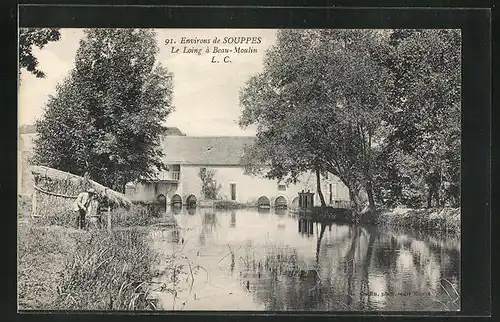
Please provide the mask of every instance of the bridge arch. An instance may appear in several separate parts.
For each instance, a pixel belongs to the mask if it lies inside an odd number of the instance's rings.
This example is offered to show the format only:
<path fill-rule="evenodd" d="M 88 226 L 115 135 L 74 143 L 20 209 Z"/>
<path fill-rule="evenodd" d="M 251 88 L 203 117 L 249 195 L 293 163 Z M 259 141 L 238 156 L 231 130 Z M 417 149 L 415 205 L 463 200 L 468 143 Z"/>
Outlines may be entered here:
<path fill-rule="evenodd" d="M 277 209 L 286 209 L 288 205 L 287 199 L 284 196 L 280 195 L 274 201 L 274 207 Z"/>
<path fill-rule="evenodd" d="M 188 208 L 195 208 L 197 205 L 197 198 L 194 194 L 190 194 L 186 199 L 186 204 Z"/>
<path fill-rule="evenodd" d="M 182 206 L 182 199 L 180 195 L 178 194 L 174 194 L 171 199 L 171 205 L 174 206 L 181 208 Z"/>
<path fill-rule="evenodd" d="M 271 204 L 270 199 L 266 196 L 262 196 L 258 198 L 257 202 L 257 206 L 260 208 L 270 208 Z"/>
<path fill-rule="evenodd" d="M 166 210 L 166 206 L 167 198 L 165 195 L 161 194 L 160 194 L 156 197 L 155 204 L 155 209 L 160 212 L 165 212 Z"/>
<path fill-rule="evenodd" d="M 156 198 L 156 202 L 157 204 L 161 204 L 165 205 L 166 204 L 166 200 L 167 200 L 165 195 L 161 194 L 159 194 Z"/>

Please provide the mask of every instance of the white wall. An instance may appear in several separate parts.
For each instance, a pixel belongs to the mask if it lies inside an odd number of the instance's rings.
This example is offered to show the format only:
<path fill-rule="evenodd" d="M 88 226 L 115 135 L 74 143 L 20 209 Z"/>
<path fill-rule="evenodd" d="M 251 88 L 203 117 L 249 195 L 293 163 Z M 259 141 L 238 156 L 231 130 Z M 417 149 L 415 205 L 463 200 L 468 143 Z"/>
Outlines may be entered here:
<path fill-rule="evenodd" d="M 167 201 L 170 201 L 173 195 L 178 192 L 178 184 L 172 184 L 163 182 L 159 183 L 143 183 L 135 185 L 135 190 L 126 188 L 126 195 L 133 201 L 137 201 L 154 202 L 160 193 L 161 194 L 167 197 Z M 156 191 L 155 190 L 155 185 L 157 186 Z"/>
<path fill-rule="evenodd" d="M 278 181 L 244 175 L 244 168 L 233 166 L 220 166 L 218 167 L 205 167 L 215 171 L 214 179 L 221 188 L 219 192 L 219 197 L 226 200 L 231 200 L 230 183 L 236 183 L 236 201 L 240 203 L 256 203 L 258 198 L 262 196 L 268 197 L 273 205 L 277 196 L 282 196 L 286 198 L 289 206 L 301 190 L 309 190 L 315 193 L 315 204 L 319 206 L 320 202 L 316 189 L 316 178 L 313 173 L 304 175 L 299 179 L 299 183 L 295 185 L 288 185 L 285 191 L 278 191 Z M 157 194 L 161 193 L 167 196 L 169 202 L 174 193 L 180 194 L 184 202 L 189 195 L 194 194 L 198 200 L 203 199 L 201 188 L 201 181 L 198 175 L 201 166 L 190 166 L 182 165 L 181 170 L 180 181 L 178 187 L 168 186 L 164 184 L 158 187 Z M 329 175 L 328 179 L 322 177 L 322 189 L 326 202 L 329 203 L 329 184 L 332 184 L 332 190 L 333 200 L 348 200 L 348 192 L 346 187 L 333 175 Z M 136 194 L 132 198 L 136 200 L 152 201 L 156 199 L 154 184 L 141 184 L 136 187 Z"/>

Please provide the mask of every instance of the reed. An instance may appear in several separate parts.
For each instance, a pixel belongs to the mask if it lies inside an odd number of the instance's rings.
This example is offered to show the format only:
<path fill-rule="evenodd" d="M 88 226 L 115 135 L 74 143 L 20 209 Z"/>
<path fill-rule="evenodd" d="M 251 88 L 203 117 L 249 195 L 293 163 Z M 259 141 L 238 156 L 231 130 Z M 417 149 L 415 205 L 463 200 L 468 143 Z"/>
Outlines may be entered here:
<path fill-rule="evenodd" d="M 165 214 L 154 205 L 144 204 L 133 204 L 128 210 L 122 208 L 114 209 L 112 212 L 112 221 L 115 226 L 123 227 L 142 226 L 150 225 L 159 223 L 169 219 L 173 220 L 173 218 L 165 218 Z M 104 221 L 107 218 L 103 218 Z"/>
<path fill-rule="evenodd" d="M 51 195 L 34 192 L 38 194 L 36 198 L 37 210 L 37 217 L 33 217 L 33 222 L 39 225 L 52 225 L 68 227 L 76 227 L 76 212 L 73 211 L 73 207 L 74 199 L 63 198 Z"/>
<path fill-rule="evenodd" d="M 152 278 L 151 268 L 156 261 L 156 256 L 148 246 L 145 234 L 136 230 L 115 231 L 111 234 L 95 231 L 77 245 L 74 255 L 67 260 L 58 285 L 58 295 L 54 303 L 55 307 L 59 309 L 94 310 L 144 310 L 150 307 L 148 300 L 148 284 Z"/>
<path fill-rule="evenodd" d="M 310 276 L 312 271 L 315 271 L 315 268 L 304 260 L 300 259 L 296 249 L 287 245 L 268 242 L 265 245 L 265 254 L 257 254 L 250 248 L 245 248 L 245 252 L 239 256 L 239 260 L 245 270 L 253 272 L 259 277 L 264 274 L 270 274 L 276 278 L 280 275 L 284 275 L 292 277 L 305 277 Z"/>
<path fill-rule="evenodd" d="M 40 310 L 53 308 L 53 301 L 57 297 L 58 273 L 63 270 L 65 258 L 70 256 L 75 247 L 76 240 L 80 237 L 78 232 L 74 231 L 55 229 L 55 227 L 41 227 L 29 225 L 20 225 L 18 229 L 18 245 L 17 252 L 18 256 L 17 260 L 18 304 L 19 309 L 36 309 Z"/>
<path fill-rule="evenodd" d="M 135 229 L 117 230 L 110 234 L 97 230 L 87 233 L 70 229 L 50 227 L 26 227 L 20 229 L 18 255 L 18 283 L 19 303 L 20 309 L 65 310 L 144 310 L 152 308 L 148 295 L 148 284 L 152 279 L 152 268 L 157 261 L 156 255 L 149 247 L 146 234 Z"/>

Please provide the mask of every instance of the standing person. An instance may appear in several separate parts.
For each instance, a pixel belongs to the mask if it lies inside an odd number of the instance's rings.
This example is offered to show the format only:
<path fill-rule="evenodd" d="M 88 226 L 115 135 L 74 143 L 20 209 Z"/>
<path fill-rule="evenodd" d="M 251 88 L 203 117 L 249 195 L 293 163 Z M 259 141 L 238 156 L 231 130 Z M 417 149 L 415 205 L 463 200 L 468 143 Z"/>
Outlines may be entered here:
<path fill-rule="evenodd" d="M 84 229 L 85 227 L 85 217 L 89 209 L 88 208 L 92 200 L 95 198 L 96 192 L 93 188 L 89 188 L 86 192 L 83 192 L 79 194 L 74 204 L 74 211 L 77 212 L 77 223 L 78 229 Z"/>

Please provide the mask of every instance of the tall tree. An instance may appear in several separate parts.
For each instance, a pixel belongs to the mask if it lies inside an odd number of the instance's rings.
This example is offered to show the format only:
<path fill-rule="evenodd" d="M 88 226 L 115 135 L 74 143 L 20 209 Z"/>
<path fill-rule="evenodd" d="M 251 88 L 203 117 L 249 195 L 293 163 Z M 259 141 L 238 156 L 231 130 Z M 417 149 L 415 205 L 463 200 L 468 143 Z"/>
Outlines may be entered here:
<path fill-rule="evenodd" d="M 45 73 L 37 68 L 38 64 L 38 59 L 33 54 L 33 45 L 41 49 L 48 43 L 59 40 L 60 38 L 60 34 L 59 29 L 53 28 L 20 28 L 19 33 L 19 63 L 20 69 L 24 68 L 39 78 L 45 77 Z"/>
<path fill-rule="evenodd" d="M 460 104 L 461 60 L 461 38 L 459 30 L 396 30 L 391 33 L 390 42 L 392 47 L 386 63 L 393 73 L 395 81 L 390 94 L 394 112 L 388 115 L 387 122 L 390 126 L 387 136 L 384 158 L 380 161 L 383 165 L 378 180 L 380 189 L 378 193 L 380 199 L 394 203 L 401 203 L 413 206 L 432 205 L 441 206 L 445 203 L 456 206 L 459 202 L 460 170 L 460 128 L 461 108 Z"/>
<path fill-rule="evenodd" d="M 64 83 L 60 84 L 47 104 L 43 118 L 37 122 L 38 136 L 35 151 L 35 162 L 78 174 L 89 173 L 92 178 L 118 190 L 123 190 L 125 183 L 138 178 L 155 176 L 158 170 L 165 168 L 162 159 L 163 152 L 160 145 L 161 134 L 164 130 L 162 123 L 173 108 L 171 104 L 172 94 L 172 84 L 171 77 L 166 68 L 155 61 L 158 49 L 154 32 L 150 30 L 122 29 L 88 29 L 81 41 L 75 60 L 75 67 L 67 78 Z"/>
<path fill-rule="evenodd" d="M 264 71 L 250 79 L 241 91 L 240 102 L 244 109 L 240 122 L 242 126 L 257 124 L 258 131 L 256 143 L 248 155 L 258 158 L 258 163 L 269 166 L 265 176 L 272 178 L 296 180 L 302 172 L 313 171 L 318 174 L 327 171 L 337 176 L 348 188 L 358 211 L 361 206 L 361 189 L 367 192 L 370 206 L 375 207 L 372 191 L 373 153 L 376 142 L 377 129 L 380 125 L 386 98 L 384 93 L 391 80 L 385 68 L 377 59 L 384 48 L 379 35 L 372 31 L 326 30 L 283 30 L 278 33 L 277 44 L 268 51 L 264 63 Z"/>

